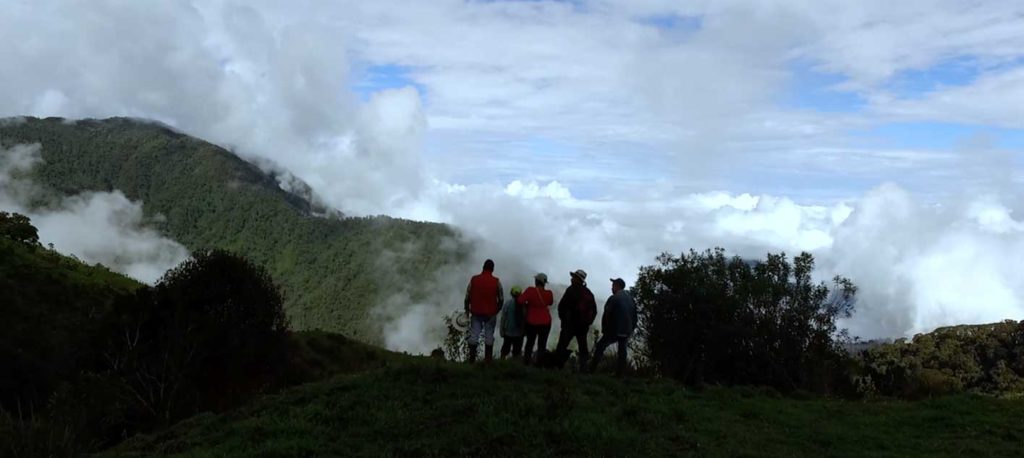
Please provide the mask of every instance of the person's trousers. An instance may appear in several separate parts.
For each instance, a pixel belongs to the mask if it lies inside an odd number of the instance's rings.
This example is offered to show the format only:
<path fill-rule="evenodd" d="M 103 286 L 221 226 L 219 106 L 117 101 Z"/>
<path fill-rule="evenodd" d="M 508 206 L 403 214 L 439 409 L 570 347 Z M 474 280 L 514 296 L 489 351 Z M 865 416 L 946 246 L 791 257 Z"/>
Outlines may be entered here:
<path fill-rule="evenodd" d="M 550 324 L 546 325 L 536 325 L 526 324 L 525 329 L 526 339 L 526 343 L 524 351 L 524 361 L 530 363 L 532 360 L 534 345 L 536 341 L 537 354 L 546 353 L 547 341 L 551 328 Z"/>
<path fill-rule="evenodd" d="M 556 355 L 568 351 L 568 346 L 575 337 L 578 348 L 578 367 L 580 371 L 586 370 L 589 356 L 588 349 L 589 345 L 587 339 L 589 331 L 589 325 L 585 328 L 566 326 L 561 329 L 559 339 L 556 348 Z"/>
<path fill-rule="evenodd" d="M 474 346 L 478 345 L 480 338 L 480 334 L 484 333 L 485 345 L 490 346 L 494 344 L 494 333 L 497 321 L 496 316 L 486 316 L 473 314 L 471 320 L 470 333 L 468 341 L 470 346 Z"/>
<path fill-rule="evenodd" d="M 507 357 L 511 352 L 512 357 L 517 358 L 521 356 L 523 344 L 523 336 L 509 336 L 507 337 L 503 337 L 503 343 L 500 352 L 500 357 L 503 359 Z"/>
<path fill-rule="evenodd" d="M 618 349 L 616 373 L 620 375 L 624 373 L 628 365 L 627 357 L 628 337 L 622 336 L 615 336 L 603 334 L 595 346 L 594 354 L 590 364 L 590 371 L 594 371 L 603 357 L 605 351 L 613 342 L 617 344 Z"/>

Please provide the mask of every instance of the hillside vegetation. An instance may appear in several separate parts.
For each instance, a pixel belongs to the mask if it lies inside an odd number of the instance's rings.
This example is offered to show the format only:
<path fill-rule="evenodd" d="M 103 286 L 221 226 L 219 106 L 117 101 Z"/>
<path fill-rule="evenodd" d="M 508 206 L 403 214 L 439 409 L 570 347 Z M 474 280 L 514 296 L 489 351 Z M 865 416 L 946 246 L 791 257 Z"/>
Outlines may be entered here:
<path fill-rule="evenodd" d="M 808 392 L 816 383 L 765 388 L 715 386 L 710 383 L 773 385 L 772 365 L 730 381 L 706 369 L 698 380 L 664 370 L 673 359 L 640 359 L 642 377 L 614 378 L 530 367 L 506 361 L 483 367 L 390 353 L 336 334 L 321 332 L 290 332 L 282 319 L 281 297 L 266 271 L 237 255 L 216 250 L 199 252 L 151 287 L 41 247 L 27 219 L 12 214 L 0 228 L 0 280 L 16 310 L 0 345 L 0 383 L 5 387 L 36 387 L 34 392 L 3 391 L 9 397 L 0 411 L 0 456 L 74 456 L 104 450 L 106 456 L 768 456 L 1012 456 L 1024 446 L 1024 398 L 926 392 L 929 400 L 908 402 L 862 393 L 841 398 Z M 977 360 L 991 355 L 998 366 L 1014 366 L 1020 347 L 1015 322 L 988 326 L 944 329 L 893 349 L 940 372 L 964 361 L 969 350 Z M 693 253 L 663 267 L 644 270 L 649 280 L 667 281 L 669 272 L 694 274 L 721 264 L 723 257 Z M 661 295 L 640 298 L 644 308 L 668 306 L 691 293 L 688 286 L 668 281 Z M 732 315 L 711 317 L 707 339 L 731 330 Z M 722 368 L 720 351 L 697 353 L 707 368 Z M 784 271 L 788 261 L 778 255 L 757 269 Z M 756 270 L 731 278 L 745 285 L 762 274 Z M 888 370 L 881 359 L 865 358 L 871 371 Z M 756 337 L 771 340 L 780 336 L 763 330 Z M 779 297 L 818 289 L 794 288 Z M 800 259 L 800 269 L 811 267 L 810 258 Z M 801 364 L 812 368 L 817 360 L 805 358 Z M 648 326 L 646 336 L 663 332 Z"/>
<path fill-rule="evenodd" d="M 0 297 L 4 326 L 0 336 L 0 368 L 4 373 L 0 378 L 0 407 L 14 410 L 43 405 L 59 382 L 96 366 L 96 355 L 83 350 L 91 345 L 101 323 L 100 318 L 110 311 L 118 298 L 129 295 L 143 285 L 127 277 L 113 272 L 100 265 L 91 266 L 42 247 L 0 237 Z"/>
<path fill-rule="evenodd" d="M 92 266 L 40 246 L 28 217 L 0 212 L 0 287 L 5 326 L 0 334 L 0 456 L 74 456 L 107 448 L 137 433 L 160 429 L 199 412 L 228 410 L 244 404 L 258 395 L 337 374 L 379 367 L 394 355 L 340 335 L 313 331 L 294 333 L 287 329 L 280 294 L 265 270 L 236 255 L 215 250 L 193 253 L 192 258 L 167 273 L 154 287 L 147 286 L 98 265 Z"/>
<path fill-rule="evenodd" d="M 869 393 L 908 398 L 918 398 L 966 391 L 1009 396 L 1021 396 L 1024 392 L 1024 321 L 1007 320 L 1002 322 L 982 325 L 965 325 L 944 327 L 906 339 L 873 347 L 859 354 L 862 375 L 859 381 Z"/>
<path fill-rule="evenodd" d="M 146 216 L 163 216 L 152 221 L 164 234 L 191 249 L 219 248 L 237 252 L 266 267 L 283 290 L 288 318 L 294 329 L 320 329 L 342 333 L 370 342 L 380 342 L 379 327 L 371 320 L 370 309 L 385 292 L 394 291 L 396 283 L 412 284 L 429 279 L 440 266 L 460 261 L 466 249 L 445 241 L 456 235 L 447 226 L 382 217 L 353 218 L 316 216 L 327 211 L 310 203 L 310 199 L 281 189 L 274 177 L 223 148 L 152 123 L 120 118 L 71 122 L 56 118 L 27 118 L 23 121 L 0 123 L 0 141 L 7 145 L 40 143 L 43 162 L 31 174 L 36 182 L 67 196 L 87 191 L 121 191 L 130 199 L 143 202 Z M 384 262 L 387 253 L 401 253 Z"/>
<path fill-rule="evenodd" d="M 605 376 L 572 375 L 502 363 L 489 367 L 460 365 L 421 358 L 402 358 L 383 368 L 295 388 L 278 395 L 265 397 L 244 408 L 220 415 L 203 414 L 157 434 L 133 439 L 104 456 L 664 456 L 1010 456 L 1019 454 L 1024 442 L 1024 401 L 970 396 L 958 396 L 918 402 L 880 401 L 854 402 L 816 398 L 782 397 L 772 390 L 748 388 L 712 388 L 701 391 L 686 390 L 674 382 L 655 379 L 616 379 Z"/>

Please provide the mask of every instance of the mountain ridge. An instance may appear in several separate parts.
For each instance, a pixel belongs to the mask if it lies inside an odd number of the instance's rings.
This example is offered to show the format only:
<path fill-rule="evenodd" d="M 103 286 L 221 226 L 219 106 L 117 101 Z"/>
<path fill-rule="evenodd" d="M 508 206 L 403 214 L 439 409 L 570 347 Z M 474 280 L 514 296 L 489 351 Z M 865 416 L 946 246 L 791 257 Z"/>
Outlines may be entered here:
<path fill-rule="evenodd" d="M 267 267 L 284 292 L 289 320 L 296 329 L 317 329 L 343 333 L 371 343 L 381 343 L 381 324 L 371 311 L 398 284 L 425 284 L 443 266 L 461 264 L 469 249 L 454 229 L 439 223 L 416 222 L 383 216 L 351 217 L 336 214 L 318 215 L 327 208 L 300 194 L 283 190 L 278 177 L 229 150 L 155 122 L 124 118 L 68 120 L 26 117 L 0 124 L 0 145 L 40 144 L 42 160 L 29 174 L 36 183 L 64 196 L 91 191 L 121 191 L 132 201 L 142 201 L 145 217 L 163 234 L 192 250 L 214 248 L 236 251 Z M 407 262 L 381 263 L 382 253 L 394 253 Z M 407 288 L 414 301 L 419 288 Z"/>

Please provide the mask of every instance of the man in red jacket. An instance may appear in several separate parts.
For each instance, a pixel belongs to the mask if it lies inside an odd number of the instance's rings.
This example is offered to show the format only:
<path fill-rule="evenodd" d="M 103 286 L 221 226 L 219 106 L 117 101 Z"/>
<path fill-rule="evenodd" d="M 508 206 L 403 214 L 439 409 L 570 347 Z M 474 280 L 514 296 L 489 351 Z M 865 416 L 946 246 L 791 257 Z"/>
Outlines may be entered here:
<path fill-rule="evenodd" d="M 467 287 L 464 305 L 466 313 L 471 315 L 471 320 L 469 342 L 469 362 L 475 362 L 481 331 L 485 336 L 485 362 L 491 362 L 493 358 L 494 331 L 496 326 L 496 317 L 504 301 L 503 289 L 499 279 L 493 275 L 494 267 L 494 262 L 489 259 L 484 262 L 482 273 L 472 277 Z"/>

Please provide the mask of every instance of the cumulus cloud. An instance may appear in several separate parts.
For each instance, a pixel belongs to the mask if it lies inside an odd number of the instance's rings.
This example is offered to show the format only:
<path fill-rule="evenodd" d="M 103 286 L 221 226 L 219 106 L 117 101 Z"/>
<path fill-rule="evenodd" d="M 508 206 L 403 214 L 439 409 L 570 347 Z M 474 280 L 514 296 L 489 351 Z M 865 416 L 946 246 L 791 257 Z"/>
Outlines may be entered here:
<path fill-rule="evenodd" d="M 827 206 L 800 204 L 789 199 L 765 195 L 710 193 L 687 195 L 672 199 L 646 200 L 639 196 L 624 201 L 596 202 L 569 198 L 511 193 L 499 187 L 478 186 L 429 198 L 442 220 L 460 227 L 477 248 L 472 260 L 478 264 L 488 257 L 497 260 L 497 274 L 506 285 L 529 285 L 533 272 L 546 271 L 559 290 L 568 283 L 568 272 L 581 267 L 590 273 L 592 288 L 600 301 L 609 294 L 607 278 L 622 277 L 632 284 L 639 266 L 653 263 L 659 252 L 722 247 L 745 258 L 762 258 L 768 252 L 784 251 L 791 256 L 807 250 L 818 260 L 818 279 L 828 282 L 834 274 L 851 278 L 861 288 L 855 316 L 843 323 L 855 335 L 866 338 L 905 336 L 951 324 L 988 322 L 1024 317 L 1024 278 L 1016 274 L 1015 262 L 1024 254 L 1024 220 L 1015 214 L 1007 196 L 993 193 L 936 204 L 925 203 L 897 185 L 886 183 L 855 199 Z M 466 280 L 480 269 L 476 264 L 446 271 L 431 286 L 436 289 L 427 300 L 413 302 L 404 294 L 390 298 L 385 329 L 395 347 L 410 351 L 426 351 L 439 341 L 441 329 L 437 316 L 459 310 Z M 505 188 L 543 190 L 547 185 L 512 183 Z M 395 313 L 409 303 L 409 314 Z"/>
<path fill-rule="evenodd" d="M 148 283 L 154 283 L 163 273 L 188 258 L 188 252 L 183 246 L 162 236 L 154 229 L 147 227 L 141 203 L 129 201 L 120 191 L 88 193 L 67 197 L 55 197 L 34 185 L 27 177 L 28 172 L 42 161 L 38 145 L 19 145 L 9 148 L 0 148 L 0 209 L 28 215 L 38 230 L 41 243 L 53 245 L 61 253 L 71 254 L 88 263 L 100 263 L 114 270 Z"/>

